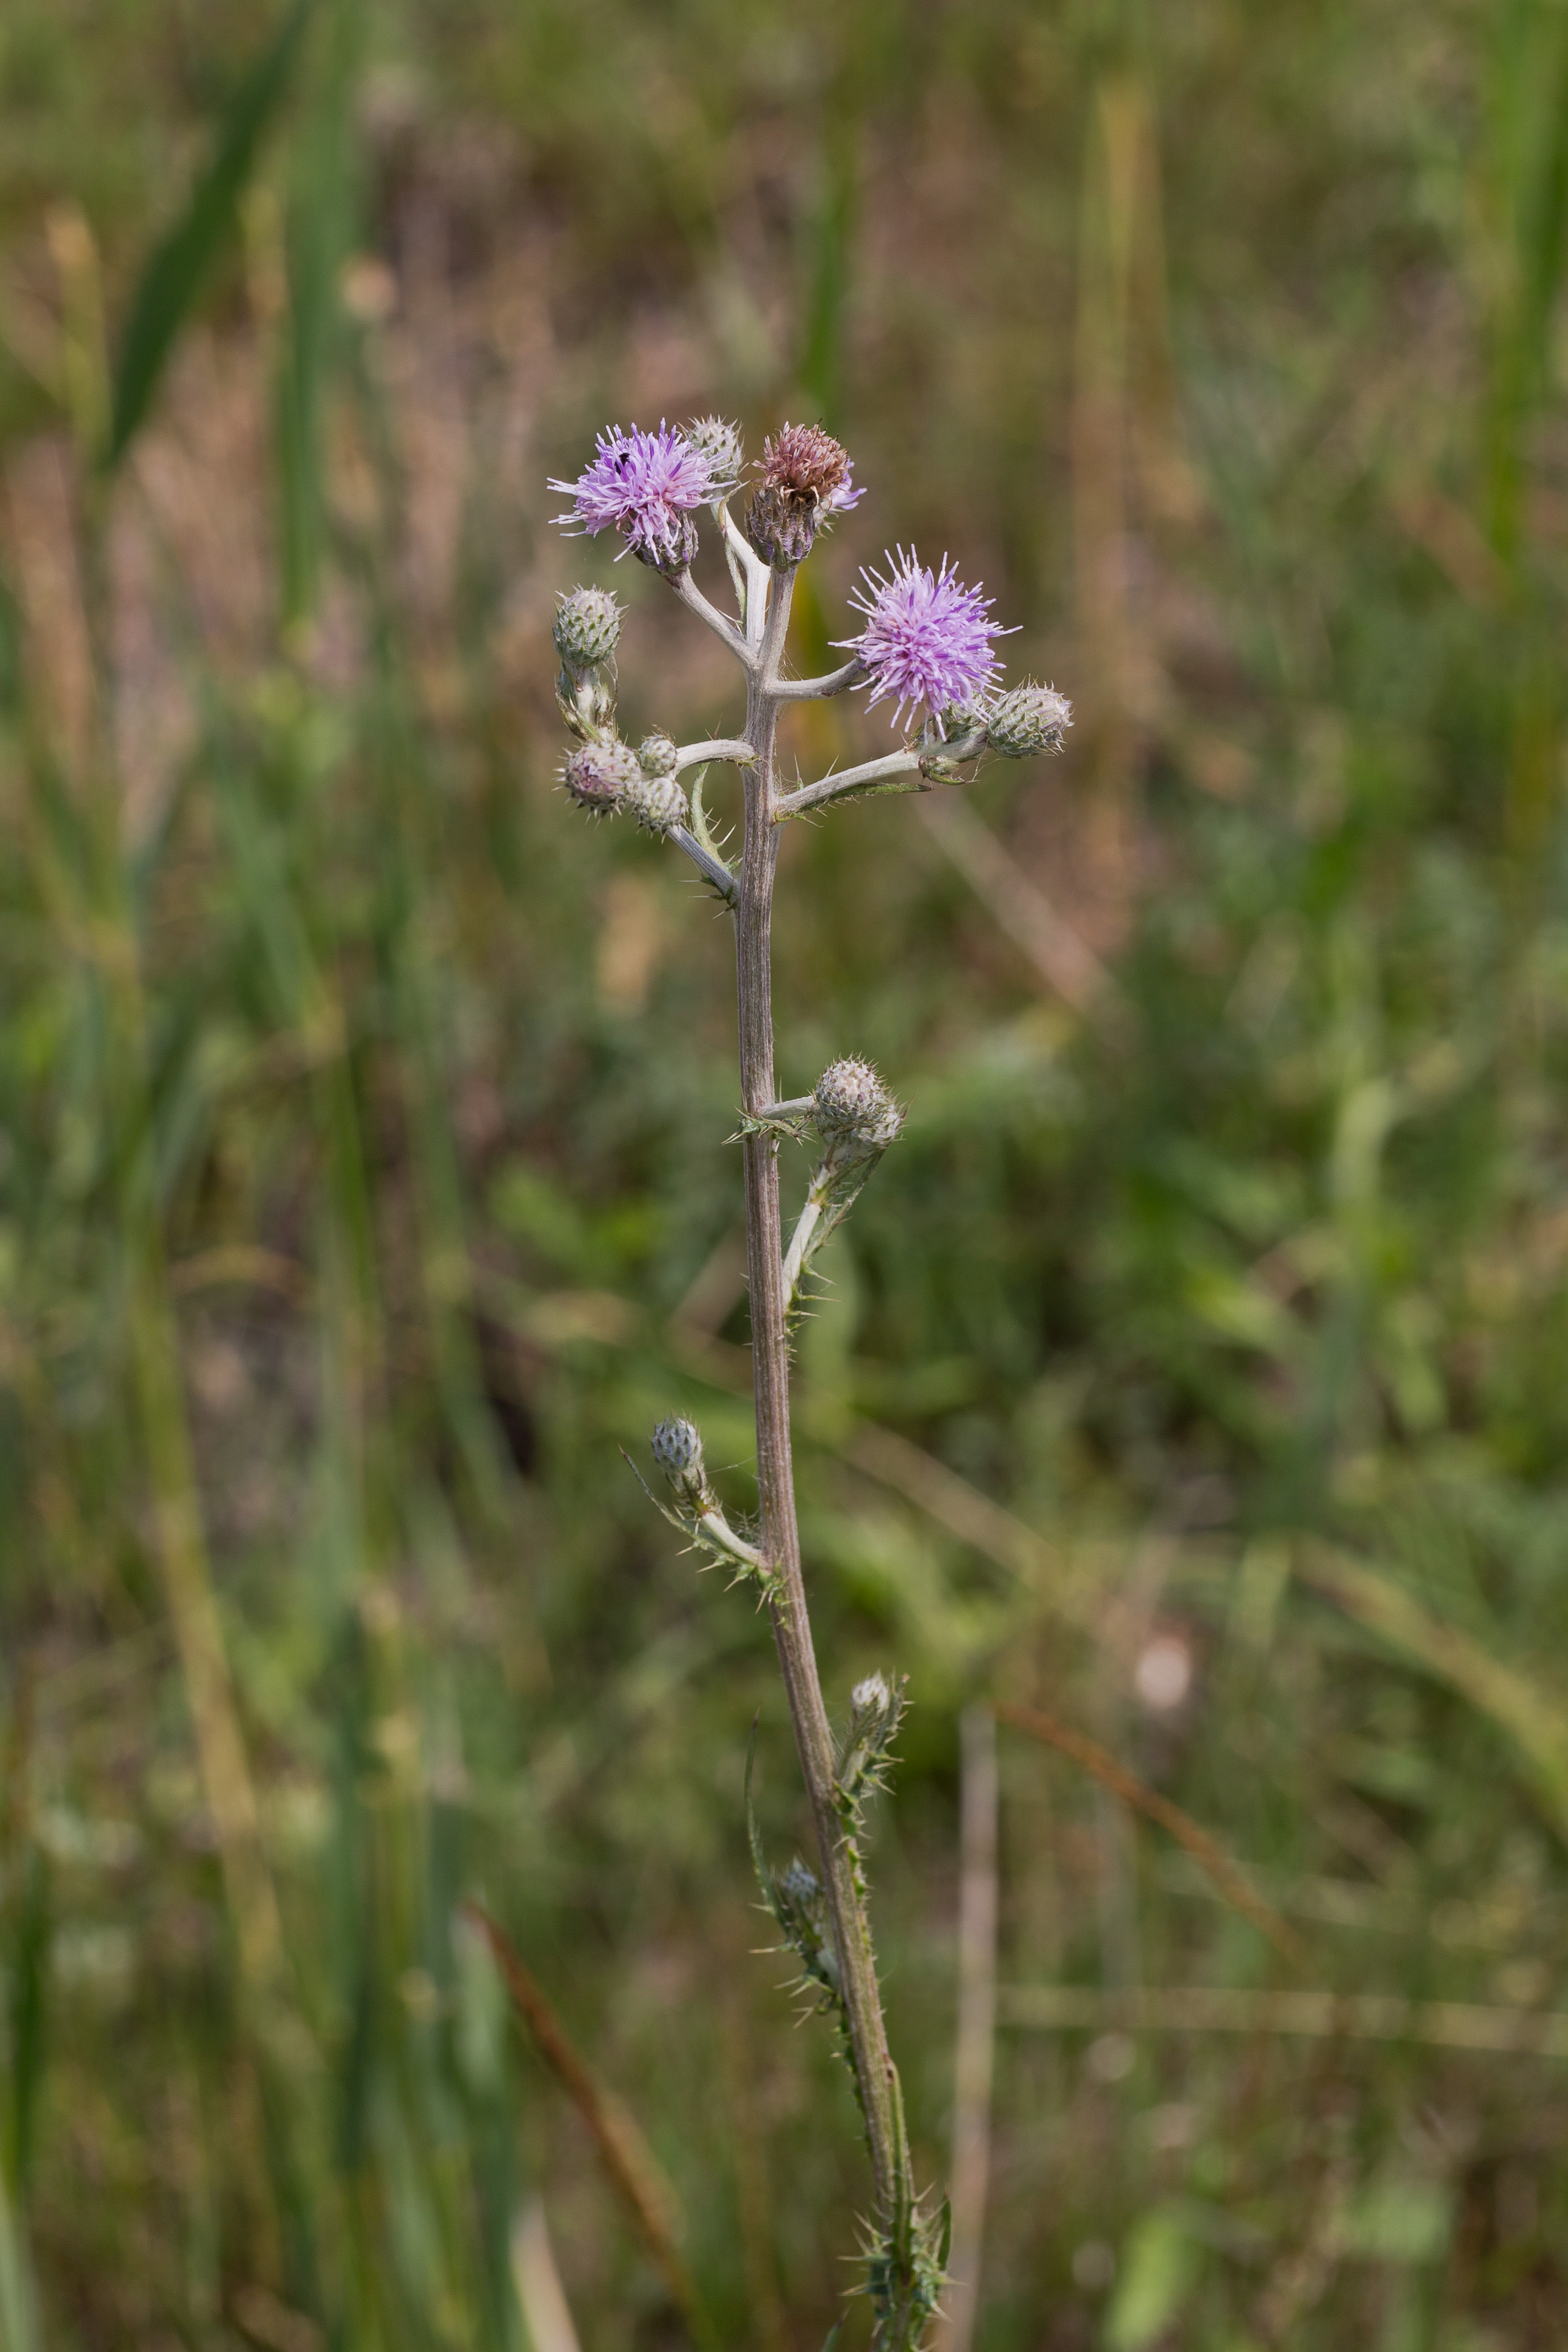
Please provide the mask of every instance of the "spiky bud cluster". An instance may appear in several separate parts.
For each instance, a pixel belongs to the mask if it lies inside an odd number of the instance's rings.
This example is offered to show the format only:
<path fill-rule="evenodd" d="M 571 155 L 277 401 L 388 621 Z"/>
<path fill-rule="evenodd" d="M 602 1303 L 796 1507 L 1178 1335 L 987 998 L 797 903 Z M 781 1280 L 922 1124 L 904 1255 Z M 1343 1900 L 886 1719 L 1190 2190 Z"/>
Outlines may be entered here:
<path fill-rule="evenodd" d="M 673 774 L 651 775 L 639 768 L 635 782 L 627 789 L 622 804 L 644 830 L 662 839 L 688 824 L 690 813 L 686 792 Z"/>
<path fill-rule="evenodd" d="M 689 421 L 682 429 L 684 438 L 700 452 L 707 463 L 715 503 L 736 487 L 745 466 L 744 449 L 737 426 L 713 415 Z"/>
<path fill-rule="evenodd" d="M 817 1083 L 813 1100 L 813 1116 L 819 1129 L 830 1140 L 877 1151 L 885 1149 L 900 1133 L 906 1115 L 871 1064 L 858 1057 L 845 1057 L 830 1065 Z"/>
<path fill-rule="evenodd" d="M 621 631 L 622 609 L 612 593 L 599 588 L 580 586 L 561 595 L 552 627 L 553 644 L 563 664 L 577 669 L 609 663 L 616 653 Z"/>
<path fill-rule="evenodd" d="M 636 756 L 626 745 L 613 740 L 590 741 L 570 756 L 564 766 L 562 779 L 568 794 L 578 806 L 594 814 L 613 814 L 626 805 L 630 793 L 644 781 Z"/>
<path fill-rule="evenodd" d="M 759 467 L 760 483 L 746 515 L 746 531 L 754 549 L 772 566 L 785 567 L 799 563 L 809 554 L 816 535 L 837 512 L 854 506 L 861 494 L 851 483 L 852 462 L 846 448 L 821 426 L 786 425 L 766 441 Z"/>
<path fill-rule="evenodd" d="M 994 699 L 986 709 L 984 721 L 985 737 L 994 750 L 1007 758 L 1022 758 L 1060 751 L 1071 717 L 1070 704 L 1052 688 L 1028 680 Z"/>
<path fill-rule="evenodd" d="M 678 749 L 671 738 L 662 731 L 656 731 L 646 738 L 637 749 L 637 760 L 644 773 L 651 778 L 676 774 L 679 765 Z"/>

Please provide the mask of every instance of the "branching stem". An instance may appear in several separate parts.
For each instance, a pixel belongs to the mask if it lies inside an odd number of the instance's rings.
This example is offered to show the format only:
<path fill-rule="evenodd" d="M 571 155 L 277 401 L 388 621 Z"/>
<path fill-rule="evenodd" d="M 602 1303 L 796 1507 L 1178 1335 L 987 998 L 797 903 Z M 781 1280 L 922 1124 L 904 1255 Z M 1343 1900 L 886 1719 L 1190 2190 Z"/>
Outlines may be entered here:
<path fill-rule="evenodd" d="M 782 701 L 828 698 L 844 691 L 868 675 L 860 656 L 857 656 L 836 671 L 812 679 L 778 681 L 774 690 L 777 698 Z"/>
<path fill-rule="evenodd" d="M 735 878 L 730 868 L 688 826 L 677 825 L 671 828 L 668 838 L 689 856 L 725 903 L 732 908 L 736 903 L 737 888 Z"/>
<path fill-rule="evenodd" d="M 754 666 L 755 659 L 752 649 L 733 622 L 719 611 L 697 587 L 688 569 L 670 577 L 670 584 L 678 598 L 721 640 L 750 674 Z"/>
<path fill-rule="evenodd" d="M 858 792 L 876 789 L 912 791 L 925 788 L 920 776 L 921 756 L 914 750 L 902 750 L 830 775 L 774 800 L 773 818 L 775 824 Z"/>
<path fill-rule="evenodd" d="M 677 757 L 679 769 L 712 762 L 726 762 L 743 765 L 750 763 L 753 747 L 745 739 L 717 739 L 678 748 Z"/>
<path fill-rule="evenodd" d="M 828 1915 L 840 1967 L 846 2022 L 867 2130 L 879 2213 L 883 2228 L 895 2231 L 911 2203 L 910 2163 L 897 2077 L 887 2042 L 866 1905 L 837 1801 L 835 1751 L 816 1659 L 803 1577 L 793 1476 L 789 1402 L 788 1297 L 782 1245 L 776 1136 L 753 1132 L 743 1141 L 758 1473 L 763 1550 L 778 1574 L 778 1596 L 768 1604 L 820 1853 Z M 779 841 L 774 750 L 779 706 L 789 695 L 777 680 L 795 579 L 792 570 L 774 572 L 755 659 L 749 661 L 747 733 L 752 762 L 744 772 L 745 828 L 736 917 L 741 1079 L 743 1107 L 753 1118 L 767 1111 L 775 1100 L 771 992 L 771 916 Z"/>

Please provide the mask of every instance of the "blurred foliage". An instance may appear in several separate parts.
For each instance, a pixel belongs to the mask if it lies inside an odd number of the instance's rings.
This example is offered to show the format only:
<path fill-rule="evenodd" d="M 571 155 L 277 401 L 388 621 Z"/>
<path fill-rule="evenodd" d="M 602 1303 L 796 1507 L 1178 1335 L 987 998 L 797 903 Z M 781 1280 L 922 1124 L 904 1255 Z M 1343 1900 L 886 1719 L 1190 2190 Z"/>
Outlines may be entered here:
<path fill-rule="evenodd" d="M 1244 1862 L 1335 1991 L 1468 2005 L 1504 2032 L 1559 2001 L 1567 1951 L 1568 877 L 1562 842 L 1568 12 L 1558 5 L 9 5 L 0 32 L 0 2343 L 34 2347 L 519 2347 L 541 2340 L 541 2245 L 587 2344 L 681 2340 L 665 2289 L 510 2021 L 465 1898 L 481 1898 L 629 2107 L 685 2213 L 686 2254 L 727 2341 L 818 2344 L 831 2322 L 864 2178 L 843 2074 L 817 2027 L 790 2032 L 782 1962 L 759 1957 L 740 1803 L 746 1730 L 762 1709 L 760 1804 L 775 1851 L 805 1832 L 769 1644 L 743 1596 L 695 1579 L 616 1456 L 690 1411 L 743 1505 L 749 1444 L 731 978 L 724 925 L 672 860 L 552 793 L 552 597 L 580 559 L 629 604 L 622 699 L 632 728 L 722 723 L 729 683 L 657 583 L 553 539 L 545 475 L 574 471 L 599 424 L 719 406 L 746 423 L 825 410 L 870 495 L 815 565 L 798 654 L 838 635 L 844 589 L 889 538 L 952 551 L 1079 710 L 1072 751 L 973 789 L 1008 887 L 978 894 L 919 804 L 876 803 L 786 845 L 775 1001 L 791 1090 L 871 1053 L 912 1107 L 906 1134 L 832 1249 L 834 1287 L 802 1336 L 803 1512 L 831 1694 L 876 1664 L 910 1675 L 913 1706 L 874 1872 L 895 2046 L 924 2174 L 945 2168 L 951 2097 L 957 1712 L 977 1695 L 1081 1723 Z M 980 2341 L 1052 2352 L 1499 2352 L 1562 2339 L 1568 2092 L 1561 2063 L 1392 2031 L 1385 2039 L 1032 2030 L 1003 2023 Z M 1003 1733 L 1004 1984 L 1241 1993 L 1284 1982 L 1266 1942 L 1148 1825 Z M 1054 990 L 1041 928 L 1064 922 L 1111 971 L 1087 1012 Z M 803 772 L 879 736 L 852 710 L 802 714 Z"/>

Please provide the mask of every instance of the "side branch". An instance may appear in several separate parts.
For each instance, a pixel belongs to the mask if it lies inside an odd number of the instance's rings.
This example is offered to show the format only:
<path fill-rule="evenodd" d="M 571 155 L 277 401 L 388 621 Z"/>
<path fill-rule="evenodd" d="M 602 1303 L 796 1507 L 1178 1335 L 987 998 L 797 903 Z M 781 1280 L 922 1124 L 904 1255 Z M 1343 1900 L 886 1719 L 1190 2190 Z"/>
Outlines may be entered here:
<path fill-rule="evenodd" d="M 712 762 L 728 762 L 744 766 L 753 763 L 755 753 L 750 741 L 744 739 L 718 739 L 680 747 L 677 752 L 678 769 Z"/>
<path fill-rule="evenodd" d="M 856 656 L 839 669 L 813 679 L 781 679 L 774 682 L 772 691 L 777 700 L 799 700 L 828 698 L 841 693 L 868 675 L 860 657 Z"/>
<path fill-rule="evenodd" d="M 756 662 L 752 650 L 734 624 L 714 607 L 697 587 L 689 570 L 670 577 L 669 583 L 679 599 L 721 639 L 749 674 L 756 667 Z"/>
<path fill-rule="evenodd" d="M 725 535 L 726 554 L 739 590 L 743 583 L 742 598 L 747 640 L 753 648 L 760 641 L 767 601 L 769 571 L 731 519 L 726 501 L 717 509 Z"/>
<path fill-rule="evenodd" d="M 674 825 L 666 837 L 691 859 L 705 878 L 732 911 L 736 904 L 738 886 L 731 870 L 685 825 Z"/>
<path fill-rule="evenodd" d="M 876 790 L 913 791 L 927 789 L 920 772 L 922 760 L 918 752 L 906 749 L 826 777 L 774 801 L 773 814 L 775 824 L 858 793 Z M 899 782 L 899 778 L 912 778 L 916 781 Z"/>

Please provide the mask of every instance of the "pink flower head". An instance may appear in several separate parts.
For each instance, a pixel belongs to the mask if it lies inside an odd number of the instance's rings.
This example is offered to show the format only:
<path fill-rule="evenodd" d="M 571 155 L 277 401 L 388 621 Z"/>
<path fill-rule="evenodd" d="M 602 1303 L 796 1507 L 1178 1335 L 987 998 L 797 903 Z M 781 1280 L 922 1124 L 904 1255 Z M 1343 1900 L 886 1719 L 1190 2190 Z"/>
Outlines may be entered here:
<path fill-rule="evenodd" d="M 574 483 L 552 478 L 549 486 L 572 499 L 571 511 L 555 520 L 592 536 L 611 526 L 619 530 L 629 551 L 660 572 L 679 572 L 690 565 L 698 537 L 689 515 L 714 495 L 710 460 L 694 443 L 662 421 L 658 433 L 616 428 L 599 436 L 595 458 Z"/>
<path fill-rule="evenodd" d="M 1005 632 L 988 617 L 992 601 L 959 581 L 945 557 L 936 574 L 900 548 L 897 562 L 888 554 L 889 577 L 862 569 L 867 593 L 857 590 L 849 599 L 867 622 L 858 637 L 837 643 L 860 656 L 873 688 L 867 709 L 889 698 L 896 703 L 892 724 L 898 725 L 907 706 L 924 709 L 934 719 L 948 707 L 968 707 L 991 683 L 999 668 L 991 642 Z"/>

